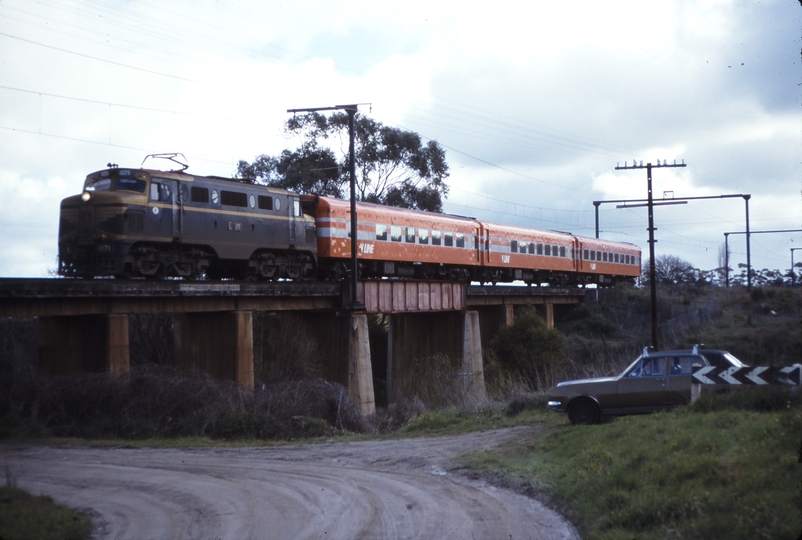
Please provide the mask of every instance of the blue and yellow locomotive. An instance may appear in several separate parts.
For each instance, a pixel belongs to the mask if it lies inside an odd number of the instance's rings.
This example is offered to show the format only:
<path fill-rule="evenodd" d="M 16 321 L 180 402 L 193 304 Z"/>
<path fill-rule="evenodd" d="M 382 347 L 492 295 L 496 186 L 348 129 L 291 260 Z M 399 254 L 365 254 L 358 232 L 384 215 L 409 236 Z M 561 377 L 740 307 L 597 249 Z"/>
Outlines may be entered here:
<path fill-rule="evenodd" d="M 316 244 L 314 219 L 302 213 L 299 196 L 281 189 L 244 183 L 222 178 L 186 174 L 183 169 L 174 171 L 112 167 L 87 175 L 82 193 L 62 200 L 59 230 L 59 274 L 64 276 L 90 278 L 97 276 L 135 277 L 230 278 L 303 278 L 314 275 L 316 266 Z"/>

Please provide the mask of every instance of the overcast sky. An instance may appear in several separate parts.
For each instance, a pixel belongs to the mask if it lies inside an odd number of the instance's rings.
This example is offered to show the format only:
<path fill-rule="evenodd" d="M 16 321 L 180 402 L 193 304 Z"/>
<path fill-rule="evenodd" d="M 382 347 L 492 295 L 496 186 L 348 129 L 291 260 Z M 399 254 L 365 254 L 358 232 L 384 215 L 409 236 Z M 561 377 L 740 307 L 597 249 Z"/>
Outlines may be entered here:
<path fill-rule="evenodd" d="M 283 137 L 286 109 L 361 103 L 360 110 L 379 122 L 416 132 L 445 146 L 451 171 L 446 211 L 493 221 L 595 236 L 594 201 L 647 197 L 646 170 L 615 171 L 616 164 L 684 160 L 688 167 L 654 169 L 654 197 L 690 197 L 749 194 L 750 227 L 754 231 L 802 229 L 802 8 L 798 0 L 732 1 L 701 0 L 497 2 L 477 8 L 466 2 L 422 1 L 390 2 L 170 1 L 0 0 L 0 276 L 44 276 L 56 267 L 59 201 L 80 191 L 85 176 L 111 163 L 137 168 L 148 153 L 182 152 L 194 174 L 232 176 L 238 160 L 297 147 L 299 141 Z M 703 269 L 716 268 L 725 232 L 745 231 L 745 199 L 737 196 L 655 208 L 656 254 L 674 254 Z M 648 253 L 646 209 L 600 204 L 601 237 L 635 243 Z M 802 233 L 754 234 L 751 247 L 753 267 L 788 270 L 793 246 L 802 248 Z M 747 259 L 744 234 L 729 237 L 733 267 Z"/>

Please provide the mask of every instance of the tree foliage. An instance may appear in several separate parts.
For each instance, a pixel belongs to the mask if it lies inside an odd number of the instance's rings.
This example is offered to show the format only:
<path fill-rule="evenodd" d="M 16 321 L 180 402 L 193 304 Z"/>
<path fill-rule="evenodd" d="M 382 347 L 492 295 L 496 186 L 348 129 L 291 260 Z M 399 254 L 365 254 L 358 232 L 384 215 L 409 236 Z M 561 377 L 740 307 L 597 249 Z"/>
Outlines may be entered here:
<path fill-rule="evenodd" d="M 694 267 L 688 262 L 674 255 L 661 255 L 655 258 L 655 279 L 658 284 L 688 284 L 697 283 L 700 278 L 700 271 Z M 642 274 L 644 283 L 650 283 L 650 259 L 645 259 Z"/>
<path fill-rule="evenodd" d="M 415 133 L 388 126 L 357 113 L 355 120 L 355 149 L 356 191 L 358 200 L 409 208 L 441 212 L 444 197 L 449 193 L 445 180 L 450 175 L 444 151 L 436 141 L 422 142 L 420 136 Z M 328 116 L 317 113 L 291 117 L 285 124 L 285 134 L 300 137 L 303 143 L 295 151 L 285 150 L 277 157 L 260 155 L 251 164 L 243 160 L 238 163 L 237 175 L 245 181 L 275 186 L 298 192 L 345 197 L 349 191 L 349 118 L 346 112 L 338 112 Z"/>

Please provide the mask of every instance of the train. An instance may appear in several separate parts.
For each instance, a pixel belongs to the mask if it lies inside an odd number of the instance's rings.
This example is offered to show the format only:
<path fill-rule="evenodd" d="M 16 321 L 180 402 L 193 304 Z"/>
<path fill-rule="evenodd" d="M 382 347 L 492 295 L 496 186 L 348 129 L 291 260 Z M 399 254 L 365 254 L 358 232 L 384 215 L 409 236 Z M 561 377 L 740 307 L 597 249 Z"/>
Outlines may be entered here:
<path fill-rule="evenodd" d="M 58 272 L 61 276 L 87 279 L 101 277 L 129 278 L 338 280 L 351 276 L 350 202 L 329 196 L 296 194 L 279 188 L 242 182 L 236 179 L 188 174 L 184 169 L 167 171 L 142 168 L 122 168 L 110 164 L 108 168 L 88 174 L 81 193 L 61 201 L 58 248 Z M 358 202 L 357 207 L 357 240 L 359 279 L 435 279 L 500 283 L 521 281 L 527 284 L 561 286 L 609 285 L 638 278 L 641 270 L 641 250 L 633 244 L 582 237 L 564 232 L 524 228 L 487 222 L 479 219 Z"/>

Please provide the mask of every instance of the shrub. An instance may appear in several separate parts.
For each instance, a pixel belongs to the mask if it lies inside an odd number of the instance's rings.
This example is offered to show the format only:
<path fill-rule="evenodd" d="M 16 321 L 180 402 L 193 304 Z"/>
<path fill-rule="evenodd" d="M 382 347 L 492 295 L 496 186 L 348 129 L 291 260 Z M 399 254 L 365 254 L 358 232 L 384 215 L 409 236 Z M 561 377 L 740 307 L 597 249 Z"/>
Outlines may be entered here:
<path fill-rule="evenodd" d="M 553 383 L 552 369 L 562 359 L 565 343 L 565 339 L 559 331 L 547 327 L 545 322 L 533 308 L 527 306 L 516 313 L 515 324 L 501 328 L 489 345 L 499 365 L 525 380 L 532 388 L 545 389 Z"/>

